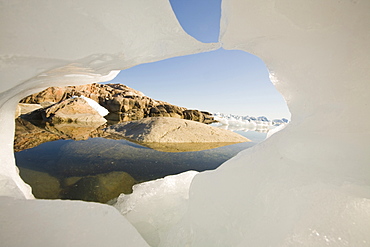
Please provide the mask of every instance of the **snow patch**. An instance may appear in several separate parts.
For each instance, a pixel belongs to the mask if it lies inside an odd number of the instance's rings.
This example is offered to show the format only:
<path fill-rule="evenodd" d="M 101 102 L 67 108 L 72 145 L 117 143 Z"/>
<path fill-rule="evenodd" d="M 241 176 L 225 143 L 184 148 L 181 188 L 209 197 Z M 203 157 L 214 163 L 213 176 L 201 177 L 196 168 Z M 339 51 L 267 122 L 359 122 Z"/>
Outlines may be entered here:
<path fill-rule="evenodd" d="M 80 98 L 84 99 L 89 105 L 97 111 L 100 115 L 104 117 L 105 116 L 109 114 L 109 111 L 105 108 L 99 104 L 95 101 L 89 98 L 82 95 L 81 94 Z"/>

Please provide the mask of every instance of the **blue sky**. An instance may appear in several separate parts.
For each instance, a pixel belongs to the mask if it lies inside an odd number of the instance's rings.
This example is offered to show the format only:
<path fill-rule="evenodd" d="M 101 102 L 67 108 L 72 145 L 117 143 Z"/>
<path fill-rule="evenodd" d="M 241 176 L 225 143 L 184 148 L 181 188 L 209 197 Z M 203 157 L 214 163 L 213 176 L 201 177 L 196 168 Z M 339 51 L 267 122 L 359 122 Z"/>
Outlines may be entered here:
<path fill-rule="evenodd" d="M 111 83 L 121 83 L 140 91 L 152 98 L 165 101 L 175 105 L 212 112 L 219 112 L 230 114 L 257 116 L 266 116 L 271 119 L 284 117 L 291 118 L 285 102 L 269 80 L 268 71 L 262 60 L 255 56 L 242 51 L 220 49 L 215 51 L 173 58 L 153 63 L 139 65 L 122 71 Z M 204 42 L 218 42 L 221 0 L 170 0 L 173 9 L 184 30 L 198 40 Z"/>

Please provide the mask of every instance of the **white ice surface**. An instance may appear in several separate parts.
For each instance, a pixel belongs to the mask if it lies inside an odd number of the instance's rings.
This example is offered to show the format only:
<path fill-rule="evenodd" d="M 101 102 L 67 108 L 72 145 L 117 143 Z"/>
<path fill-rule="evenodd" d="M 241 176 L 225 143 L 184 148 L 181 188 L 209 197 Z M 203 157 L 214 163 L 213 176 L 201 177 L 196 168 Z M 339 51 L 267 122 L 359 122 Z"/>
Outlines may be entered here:
<path fill-rule="evenodd" d="M 203 44 L 185 33 L 176 19 L 168 0 L 124 0 L 92 1 L 86 0 L 76 1 L 72 0 L 60 1 L 56 0 L 46 1 L 0 0 L 0 28 L 1 32 L 0 61 L 0 173 L 0 196 L 8 196 L 25 200 L 33 198 L 30 187 L 21 180 L 15 165 L 13 150 L 14 126 L 14 114 L 18 101 L 27 95 L 38 92 L 50 86 L 78 85 L 111 80 L 122 70 L 139 64 L 161 60 L 166 58 L 212 50 L 218 48 L 220 44 Z M 4 233 L 7 238 L 19 238 L 19 243 L 25 243 L 30 236 L 34 235 L 39 237 L 40 246 L 55 246 L 54 238 L 73 238 L 74 246 L 90 246 L 83 238 L 84 234 L 95 227 L 91 219 L 95 214 L 83 214 L 91 205 L 87 203 L 77 204 L 70 202 L 57 203 L 45 200 L 36 202 L 20 201 L 9 202 L 5 197 L 0 197 L 0 203 L 7 215 L 12 215 L 12 222 L 17 226 L 31 226 L 24 235 L 15 227 L 9 227 Z M 137 246 L 130 244 L 131 239 L 141 238 L 136 231 L 127 231 L 113 222 L 108 216 L 106 220 L 99 222 L 103 228 L 111 232 L 112 238 L 99 246 L 117 245 L 116 229 L 121 228 L 120 239 L 127 239 L 118 245 Z M 48 235 L 39 234 L 40 228 L 33 227 L 32 223 L 37 226 L 37 221 L 32 214 L 21 214 L 24 205 L 35 211 L 41 210 L 45 217 L 41 223 L 48 221 Z M 82 235 L 76 235 L 76 228 L 69 229 L 64 226 L 72 224 L 71 219 L 78 228 L 85 228 Z M 104 212 L 106 205 L 94 204 L 95 210 Z M 58 212 L 65 210 L 60 218 L 51 207 L 57 207 Z M 98 231 L 91 231 L 95 236 L 92 240 L 100 238 Z M 0 218 L 1 227 L 7 227 Z M 12 246 L 19 246 L 15 240 Z"/>
<path fill-rule="evenodd" d="M 193 171 L 188 171 L 178 175 L 168 176 L 164 178 L 139 184 L 134 186 L 132 194 L 127 195 L 121 194 L 114 205 L 136 228 L 150 245 L 151 246 L 158 246 L 159 242 L 167 232 L 169 228 L 173 227 L 183 216 L 187 210 L 189 195 L 189 189 L 192 179 L 199 172 Z"/>
<path fill-rule="evenodd" d="M 271 137 L 272 135 L 284 129 L 287 125 L 288 124 L 280 124 L 280 125 L 274 128 L 269 130 L 266 137 L 267 138 Z"/>
<path fill-rule="evenodd" d="M 369 100 L 370 2 L 366 0 L 341 1 L 333 0 L 268 0 L 264 1 L 246 0 L 224 0 L 222 6 L 221 41 L 225 49 L 241 49 L 259 56 L 269 68 L 271 80 L 286 100 L 292 115 L 291 123 L 282 131 L 278 132 L 262 143 L 244 151 L 214 171 L 199 174 L 194 177 L 189 192 L 188 209 L 179 221 L 164 231 L 147 231 L 146 239 L 153 238 L 158 246 L 213 246 L 370 246 L 370 156 L 369 147 L 370 131 Z M 95 214 L 83 214 L 92 204 L 101 216 L 108 206 L 98 204 L 26 200 L 23 198 L 32 198 L 29 187 L 19 178 L 13 156 L 14 112 L 18 99 L 51 86 L 82 84 L 108 80 L 114 77 L 118 71 L 138 64 L 212 49 L 218 46 L 201 44 L 184 33 L 176 20 L 167 0 L 139 0 L 81 1 L 42 1 L 1 0 L 0 5 L 0 26 L 1 30 L 0 63 L 1 80 L 0 89 L 0 165 L 0 194 L 23 199 L 11 201 L 7 198 L 0 198 L 2 227 L 6 230 L 0 241 L 14 239 L 13 246 L 23 243 L 36 234 L 43 246 L 53 246 L 55 239 L 71 237 L 76 246 L 90 246 L 84 242 L 83 234 L 76 236 L 76 228 L 64 227 L 72 222 L 86 233 L 91 228 L 96 240 L 105 227 L 113 236 L 104 246 L 115 245 L 117 223 L 122 225 L 121 237 L 128 241 L 140 239 L 138 234 L 110 217 L 99 217 L 102 229 L 97 230 L 92 218 Z M 41 223 L 47 223 L 47 235 L 42 235 L 34 213 L 43 211 Z M 143 215 L 155 215 L 160 204 L 140 208 Z M 30 226 L 22 235 L 18 228 L 22 226 Z M 361 116 L 359 122 L 348 116 Z"/>
<path fill-rule="evenodd" d="M 168 0 L 154 0 L 149 3 L 145 0 L 131 1 L 111 0 L 107 2 L 96 1 L 93 5 L 88 0 L 74 1 L 51 1 L 46 4 L 39 1 L 27 1 L 27 5 L 21 0 L 8 1 L 2 0 L 0 4 L 0 27 L 2 32 L 0 52 L 0 73 L 1 77 L 0 92 L 0 124 L 7 127 L 0 129 L 1 142 L 0 155 L 1 162 L 0 185 L 0 195 L 13 195 L 19 190 L 18 197 L 32 197 L 29 188 L 20 180 L 16 170 L 12 150 L 14 123 L 12 116 L 17 103 L 22 97 L 42 90 L 49 86 L 60 86 L 82 84 L 111 80 L 118 74 L 119 70 L 131 67 L 141 63 L 156 61 L 170 57 L 189 54 L 216 49 L 219 44 L 203 44 L 185 33 L 178 22 Z"/>
<path fill-rule="evenodd" d="M 222 5 L 221 40 L 225 49 L 240 49 L 257 55 L 265 62 L 270 71 L 272 81 L 286 100 L 292 116 L 288 126 L 262 143 L 240 153 L 213 172 L 201 173 L 195 177 L 190 188 L 189 209 L 181 222 L 170 230 L 160 246 L 366 246 L 370 246 L 370 124 L 369 104 L 370 48 L 370 1 L 270 0 L 265 1 L 245 0 L 224 0 Z M 350 116 L 361 116 L 361 121 L 354 120 Z"/>
<path fill-rule="evenodd" d="M 44 200 L 21 200 L 8 197 L 0 197 L 0 216 L 1 220 L 0 229 L 0 234 L 1 246 L 12 247 L 19 247 L 23 246 L 32 247 L 50 246 L 57 247 L 64 247 L 69 246 L 80 247 L 85 246 L 93 247 L 112 246 L 120 247 L 124 246 L 147 247 L 147 243 L 143 240 L 134 227 L 111 206 L 95 203 L 90 203 L 78 201 Z"/>

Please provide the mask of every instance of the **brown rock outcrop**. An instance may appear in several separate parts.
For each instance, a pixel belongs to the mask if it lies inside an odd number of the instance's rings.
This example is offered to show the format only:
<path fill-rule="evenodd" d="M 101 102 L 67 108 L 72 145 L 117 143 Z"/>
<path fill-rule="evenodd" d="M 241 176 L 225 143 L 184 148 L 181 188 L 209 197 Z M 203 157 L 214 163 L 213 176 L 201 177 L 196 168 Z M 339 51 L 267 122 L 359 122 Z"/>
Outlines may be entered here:
<path fill-rule="evenodd" d="M 152 118 L 147 118 L 136 121 L 126 122 L 111 126 L 106 129 L 107 132 L 116 134 L 133 141 L 148 143 L 194 143 L 217 142 L 237 143 L 250 141 L 249 139 L 231 131 L 203 124 L 193 121 L 168 117 L 154 117 Z"/>
<path fill-rule="evenodd" d="M 202 111 L 194 110 L 185 110 L 183 113 L 184 117 L 183 117 L 184 119 L 196 121 L 206 123 L 210 123 L 214 122 L 214 119 L 210 113 Z"/>
<path fill-rule="evenodd" d="M 71 98 L 62 101 L 44 109 L 42 115 L 45 121 L 56 123 L 81 123 L 79 122 L 88 123 L 97 123 L 104 124 L 106 121 L 96 110 L 87 103 L 84 99 L 76 97 L 77 98 Z"/>
<path fill-rule="evenodd" d="M 162 104 L 164 105 L 159 105 L 151 108 L 148 116 L 151 117 L 168 117 L 183 118 L 184 116 L 184 112 L 187 111 L 186 108 L 176 106 L 168 104 Z"/>
<path fill-rule="evenodd" d="M 136 120 L 148 117 L 169 117 L 182 118 L 207 123 L 214 122 L 213 118 L 210 113 L 198 111 L 199 110 L 189 110 L 186 108 L 173 105 L 162 101 L 158 101 L 146 96 L 141 92 L 121 84 L 99 84 L 96 83 L 92 84 L 78 86 L 58 87 L 50 87 L 39 93 L 31 95 L 21 100 L 20 103 L 38 104 L 45 102 L 59 102 L 74 96 L 84 96 L 92 99 L 108 110 L 113 116 L 106 117 L 109 119 L 118 121 L 122 119 L 129 120 Z"/>

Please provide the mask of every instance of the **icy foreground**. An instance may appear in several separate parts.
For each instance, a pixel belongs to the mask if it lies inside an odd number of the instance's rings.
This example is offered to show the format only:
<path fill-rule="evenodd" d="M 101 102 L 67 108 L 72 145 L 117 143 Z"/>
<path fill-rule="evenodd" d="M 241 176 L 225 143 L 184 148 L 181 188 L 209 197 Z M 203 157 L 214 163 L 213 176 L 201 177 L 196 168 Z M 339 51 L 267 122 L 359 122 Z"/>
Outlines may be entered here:
<path fill-rule="evenodd" d="M 134 192 L 128 195 L 122 194 L 118 197 L 117 201 L 114 205 L 135 227 L 142 235 L 151 246 L 158 246 L 161 240 L 166 234 L 168 230 L 176 224 L 184 215 L 188 206 L 187 202 L 189 198 L 189 190 L 190 184 L 193 178 L 198 172 L 194 171 L 190 171 L 172 176 L 168 176 L 163 179 L 159 179 L 152 181 L 136 185 L 133 188 Z"/>
<path fill-rule="evenodd" d="M 186 212 L 174 207 L 162 214 L 161 201 L 138 209 L 138 214 L 129 220 L 134 223 L 140 215 L 152 215 L 173 216 L 177 223 L 146 231 L 139 230 L 153 246 L 353 246 L 370 246 L 370 159 L 369 146 L 370 132 L 369 99 L 370 1 L 357 1 L 316 0 L 306 1 L 271 0 L 267 1 L 243 0 L 223 0 L 220 41 L 225 49 L 242 49 L 261 57 L 270 69 L 271 79 L 286 100 L 292 115 L 291 124 L 264 142 L 239 154 L 215 171 L 197 174 L 191 184 Z M 120 70 L 142 63 L 214 49 L 217 45 L 200 43 L 185 34 L 177 22 L 167 0 L 138 0 L 94 2 L 86 1 L 53 1 L 47 4 L 37 2 L 27 5 L 21 0 L 3 1 L 0 6 L 2 41 L 0 48 L 1 63 L 0 106 L 1 165 L 0 182 L 0 195 L 19 199 L 1 198 L 1 240 L 11 240 L 7 246 L 16 246 L 29 240 L 28 246 L 59 246 L 61 235 L 74 246 L 99 246 L 103 237 L 106 246 L 145 246 L 140 236 L 123 217 L 115 220 L 111 216 L 101 217 L 108 206 L 81 202 L 25 200 L 33 198 L 30 189 L 18 176 L 12 152 L 14 125 L 14 110 L 19 99 L 50 86 L 92 83 L 112 79 Z M 33 213 L 43 211 L 42 225 L 48 234 L 41 234 Z M 76 237 L 76 228 L 64 226 L 73 224 L 84 232 Z M 94 207 L 95 213 L 84 214 L 90 207 Z M 361 121 L 353 121 L 352 115 L 361 116 Z M 94 230 L 99 223 L 106 230 Z M 100 215 L 97 223 L 91 218 Z"/>
<path fill-rule="evenodd" d="M 117 247 L 126 246 L 135 246 L 144 247 L 148 245 L 141 237 L 133 226 L 113 208 L 107 205 L 75 201 L 67 201 L 55 200 L 51 201 L 37 200 L 23 200 L 7 197 L 1 197 L 0 214 L 1 219 L 0 232 L 1 246 L 51 246 L 55 247 L 76 246 L 93 246 L 97 247 L 106 246 L 113 246 Z"/>

